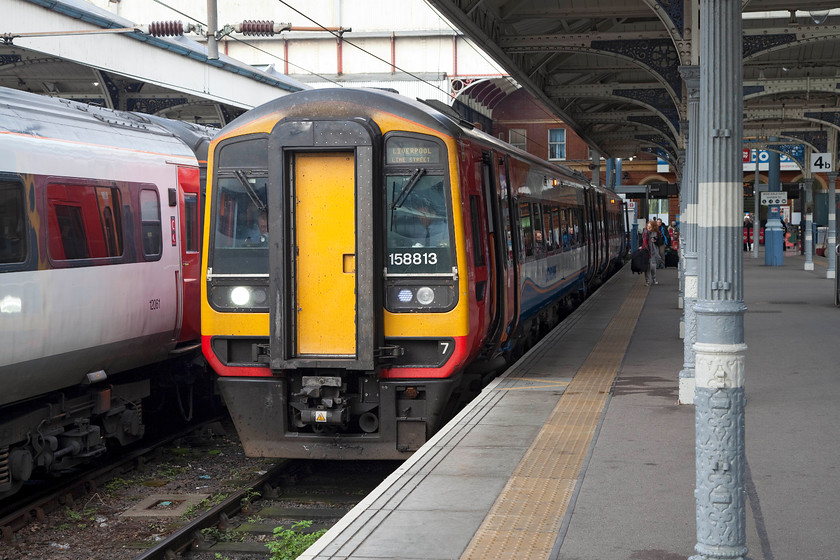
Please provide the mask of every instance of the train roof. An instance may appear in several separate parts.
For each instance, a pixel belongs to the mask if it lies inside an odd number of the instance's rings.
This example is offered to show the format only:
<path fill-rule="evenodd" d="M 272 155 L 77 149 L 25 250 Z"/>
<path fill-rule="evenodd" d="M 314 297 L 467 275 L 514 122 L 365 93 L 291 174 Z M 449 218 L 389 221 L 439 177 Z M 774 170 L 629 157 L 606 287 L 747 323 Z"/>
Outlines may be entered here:
<path fill-rule="evenodd" d="M 546 161 L 475 128 L 469 123 L 459 118 L 455 111 L 447 106 L 439 107 L 442 103 L 430 103 L 411 99 L 394 92 L 371 88 L 322 88 L 297 92 L 273 100 L 246 112 L 222 129 L 221 134 L 234 130 L 253 121 L 260 120 L 278 112 L 286 116 L 318 119 L 318 109 L 305 110 L 303 106 L 322 105 L 329 110 L 330 116 L 359 116 L 357 107 L 373 107 L 405 118 L 449 136 L 473 138 L 484 143 L 492 144 L 523 159 L 581 183 L 589 184 L 589 180 L 582 174 L 565 166 Z"/>
<path fill-rule="evenodd" d="M 209 142 L 218 130 L 192 124 L 137 113 L 113 110 L 60 98 L 56 98 L 0 87 L 0 131 L 37 137 L 56 139 L 128 149 L 180 155 L 192 155 L 205 160 Z"/>

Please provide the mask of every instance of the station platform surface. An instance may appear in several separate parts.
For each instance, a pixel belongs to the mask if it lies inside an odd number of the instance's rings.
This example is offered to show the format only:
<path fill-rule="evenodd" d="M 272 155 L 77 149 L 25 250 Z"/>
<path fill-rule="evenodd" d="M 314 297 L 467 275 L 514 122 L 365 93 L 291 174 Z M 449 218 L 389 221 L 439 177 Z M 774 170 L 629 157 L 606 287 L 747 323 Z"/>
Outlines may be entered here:
<path fill-rule="evenodd" d="M 678 376 L 684 361 L 684 341 L 679 337 L 678 278 L 676 268 L 657 271 L 658 285 L 645 287 L 643 278 L 626 266 L 518 362 L 488 386 L 474 401 L 299 558 L 308 559 L 443 559 L 676 560 L 693 556 L 696 542 L 694 406 L 678 404 Z M 763 248 L 757 260 L 744 253 L 746 433 L 745 489 L 748 560 L 833 560 L 840 556 L 840 309 L 834 306 L 834 280 L 826 278 L 826 258 L 814 256 L 814 271 L 804 271 L 804 257 L 787 251 L 782 266 L 764 266 Z"/>

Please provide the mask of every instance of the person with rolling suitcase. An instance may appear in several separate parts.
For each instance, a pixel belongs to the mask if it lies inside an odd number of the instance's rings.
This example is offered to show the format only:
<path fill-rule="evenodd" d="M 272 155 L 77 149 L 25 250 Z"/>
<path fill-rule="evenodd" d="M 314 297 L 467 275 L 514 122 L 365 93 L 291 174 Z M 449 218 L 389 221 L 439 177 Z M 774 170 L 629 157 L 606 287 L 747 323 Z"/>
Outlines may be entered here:
<path fill-rule="evenodd" d="M 659 253 L 656 242 L 659 235 L 657 224 L 653 221 L 649 221 L 645 227 L 642 238 L 642 250 L 648 255 L 648 266 L 644 269 L 645 277 L 645 285 L 650 286 L 651 282 L 655 285 L 659 283 L 656 279 L 656 271 L 657 267 L 660 262 Z"/>

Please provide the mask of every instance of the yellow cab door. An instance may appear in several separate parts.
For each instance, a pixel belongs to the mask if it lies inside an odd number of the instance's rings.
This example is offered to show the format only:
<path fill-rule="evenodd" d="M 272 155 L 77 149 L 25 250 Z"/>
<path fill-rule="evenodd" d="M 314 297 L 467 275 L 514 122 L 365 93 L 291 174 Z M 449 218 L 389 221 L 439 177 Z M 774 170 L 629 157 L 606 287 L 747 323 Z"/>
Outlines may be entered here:
<path fill-rule="evenodd" d="M 382 234 L 381 187 L 376 178 L 375 150 L 380 138 L 378 131 L 356 120 L 314 121 L 290 119 L 278 124 L 269 135 L 269 155 L 268 223 L 271 233 L 269 247 L 271 287 L 270 336 L 270 363 L 273 370 L 308 368 L 343 368 L 348 370 L 373 371 L 378 365 L 377 353 L 383 345 L 383 286 L 384 254 Z"/>
<path fill-rule="evenodd" d="M 299 153 L 294 155 L 295 228 L 297 250 L 296 261 L 296 356 L 354 356 L 356 352 L 356 313 L 355 184 L 354 152 L 325 152 L 321 153 Z"/>

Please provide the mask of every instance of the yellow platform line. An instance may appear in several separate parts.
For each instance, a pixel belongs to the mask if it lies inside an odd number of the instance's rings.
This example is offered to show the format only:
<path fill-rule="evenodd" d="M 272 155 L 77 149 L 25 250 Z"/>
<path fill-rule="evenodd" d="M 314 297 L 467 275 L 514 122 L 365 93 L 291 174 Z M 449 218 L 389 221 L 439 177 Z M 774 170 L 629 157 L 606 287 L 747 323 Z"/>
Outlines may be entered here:
<path fill-rule="evenodd" d="M 544 426 L 524 456 L 461 557 L 465 559 L 517 558 L 528 559 L 549 558 L 576 486 L 585 459 L 648 292 L 640 276 L 624 302 L 581 367 L 576 373 Z"/>

